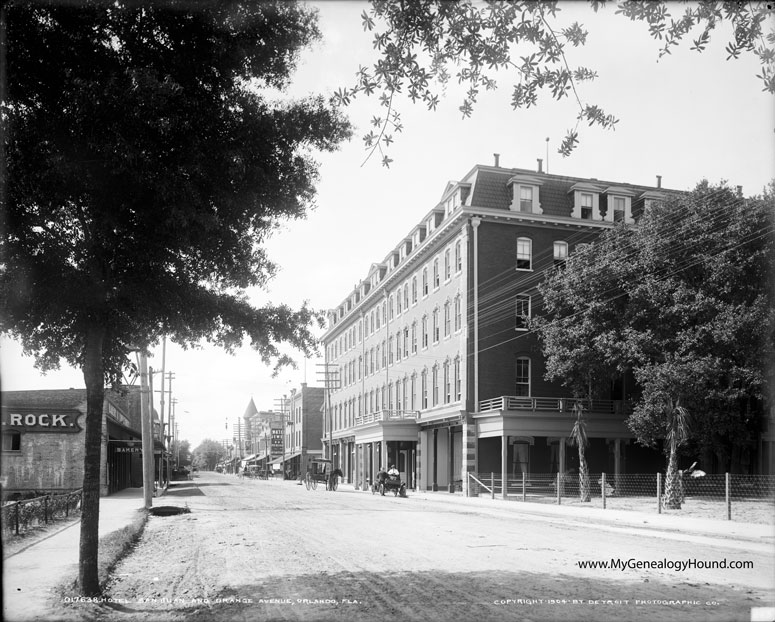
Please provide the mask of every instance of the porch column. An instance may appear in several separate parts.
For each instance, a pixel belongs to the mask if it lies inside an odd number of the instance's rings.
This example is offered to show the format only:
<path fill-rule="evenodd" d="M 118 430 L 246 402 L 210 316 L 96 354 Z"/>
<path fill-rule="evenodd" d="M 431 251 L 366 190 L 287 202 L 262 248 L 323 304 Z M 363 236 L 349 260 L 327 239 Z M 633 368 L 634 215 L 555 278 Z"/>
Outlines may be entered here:
<path fill-rule="evenodd" d="M 447 427 L 448 459 L 448 493 L 454 493 L 454 449 L 453 442 L 454 436 L 452 430 L 452 426 Z"/>
<path fill-rule="evenodd" d="M 508 436 L 504 434 L 502 437 L 501 460 L 502 482 L 502 498 L 507 499 L 507 488 L 508 466 L 507 460 L 508 454 Z"/>
<path fill-rule="evenodd" d="M 353 477 L 352 479 L 354 486 L 355 491 L 360 489 L 360 479 L 359 472 L 360 462 L 358 453 L 359 451 L 359 445 L 355 443 L 353 444 L 354 452 Z"/>
<path fill-rule="evenodd" d="M 438 438 L 438 429 L 434 428 L 433 431 L 433 444 L 432 467 L 432 478 L 431 491 L 438 491 L 437 478 L 437 460 Z"/>
<path fill-rule="evenodd" d="M 389 468 L 388 459 L 387 441 L 383 440 L 380 444 L 381 449 L 380 458 L 380 466 L 385 468 L 386 471 Z"/>

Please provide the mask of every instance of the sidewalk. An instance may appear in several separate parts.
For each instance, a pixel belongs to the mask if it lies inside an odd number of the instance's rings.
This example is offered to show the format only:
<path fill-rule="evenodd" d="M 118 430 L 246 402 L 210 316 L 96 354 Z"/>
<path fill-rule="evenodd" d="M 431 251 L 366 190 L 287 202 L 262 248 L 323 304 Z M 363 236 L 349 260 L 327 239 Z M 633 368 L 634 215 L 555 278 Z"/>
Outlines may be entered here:
<path fill-rule="evenodd" d="M 56 610 L 56 605 L 52 605 L 53 589 L 70 578 L 77 579 L 80 532 L 80 520 L 59 528 L 46 537 L 3 560 L 3 620 L 10 622 L 33 620 L 48 620 L 52 609 Z M 100 499 L 99 538 L 130 525 L 144 505 L 142 488 L 130 488 Z"/>
<path fill-rule="evenodd" d="M 527 514 L 546 517 L 555 517 L 589 523 L 600 523 L 625 528 L 668 532 L 690 536 L 703 536 L 713 538 L 723 538 L 763 543 L 775 548 L 775 525 L 757 524 L 725 520 L 682 516 L 678 514 L 663 514 L 630 510 L 603 509 L 595 507 L 566 506 L 547 503 L 524 502 L 512 499 L 506 500 L 497 497 L 493 500 L 489 495 L 476 497 L 465 497 L 461 492 L 451 493 L 444 491 L 433 492 L 427 491 L 409 491 L 410 497 L 420 498 L 448 503 L 455 503 L 518 514 Z"/>

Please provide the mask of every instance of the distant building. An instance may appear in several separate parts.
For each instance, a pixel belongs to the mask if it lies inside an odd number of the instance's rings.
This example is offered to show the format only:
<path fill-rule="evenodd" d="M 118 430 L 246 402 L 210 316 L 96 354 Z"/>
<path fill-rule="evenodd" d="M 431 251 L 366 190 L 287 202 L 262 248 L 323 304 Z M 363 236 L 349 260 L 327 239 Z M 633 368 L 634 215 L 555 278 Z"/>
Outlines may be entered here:
<path fill-rule="evenodd" d="M 567 446 L 574 400 L 562 386 L 544 381 L 544 362 L 537 338 L 527 330 L 527 319 L 542 308 L 537 288 L 547 270 L 559 269 L 579 245 L 594 241 L 600 232 L 620 224 L 634 224 L 648 204 L 665 198 L 660 179 L 656 187 L 546 174 L 539 163 L 537 171 L 477 165 L 459 181 L 447 183 L 439 202 L 378 263 L 372 263 L 363 281 L 328 316 L 328 327 L 323 339 L 326 363 L 333 377 L 325 442 L 346 477 L 360 486 L 372 481 L 378 469 L 395 464 L 410 488 L 456 490 L 466 485 L 468 473 L 517 479 L 524 473 L 564 473 L 577 467 L 578 455 Z M 612 381 L 609 393 L 593 403 L 587 413 L 589 444 L 587 455 L 592 472 L 654 472 L 662 456 L 637 445 L 625 423 L 630 395 L 636 390 L 632 378 L 624 376 Z"/>
<path fill-rule="evenodd" d="M 5 480 L 2 494 L 11 496 L 15 494 L 35 491 L 43 493 L 61 492 L 79 489 L 83 484 L 85 440 L 86 389 L 68 389 L 64 390 L 14 391 L 1 393 L 2 431 L 2 450 L 0 467 Z M 105 389 L 102 430 L 102 458 L 100 472 L 100 495 L 107 495 L 129 487 L 142 487 L 142 463 L 140 397 L 139 387 L 129 386 L 118 392 L 112 389 Z M 156 451 L 161 455 L 162 441 L 156 440 Z M 154 412 L 155 426 L 158 429 L 158 418 Z"/>

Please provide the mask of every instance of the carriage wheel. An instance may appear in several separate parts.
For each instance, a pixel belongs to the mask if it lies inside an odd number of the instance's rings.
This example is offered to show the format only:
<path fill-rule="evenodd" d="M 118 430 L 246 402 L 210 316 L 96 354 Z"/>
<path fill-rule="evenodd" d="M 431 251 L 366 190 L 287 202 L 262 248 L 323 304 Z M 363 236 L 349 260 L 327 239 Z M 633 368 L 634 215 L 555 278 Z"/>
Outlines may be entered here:
<path fill-rule="evenodd" d="M 311 489 L 311 477 L 309 473 L 306 476 L 305 481 L 305 485 L 308 491 L 309 490 Z"/>
<path fill-rule="evenodd" d="M 380 483 L 379 485 L 379 489 L 380 495 L 384 496 L 385 494 L 385 487 L 384 483 Z"/>
<path fill-rule="evenodd" d="M 317 481 L 317 480 L 311 477 L 310 479 L 311 485 L 313 490 L 316 490 L 318 482 Z"/>

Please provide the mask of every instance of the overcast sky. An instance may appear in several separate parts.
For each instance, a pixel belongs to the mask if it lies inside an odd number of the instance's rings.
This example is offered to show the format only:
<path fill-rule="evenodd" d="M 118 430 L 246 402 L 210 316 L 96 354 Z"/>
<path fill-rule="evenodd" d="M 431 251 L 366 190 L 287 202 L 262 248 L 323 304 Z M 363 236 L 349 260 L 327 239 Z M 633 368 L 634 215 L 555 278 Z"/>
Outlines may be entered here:
<path fill-rule="evenodd" d="M 364 164 L 365 154 L 361 137 L 373 116 L 382 114 L 375 98 L 359 100 L 347 111 L 356 129 L 353 139 L 334 154 L 317 156 L 321 164 L 316 208 L 305 221 L 286 223 L 268 244 L 269 255 L 282 269 L 266 292 L 253 292 L 254 301 L 299 305 L 307 299 L 313 307 L 322 310 L 337 306 L 366 274 L 371 263 L 381 261 L 438 201 L 448 181 L 461 179 L 475 164 L 493 164 L 493 153 L 499 153 L 501 166 L 535 169 L 537 157 L 551 173 L 656 186 L 656 175 L 662 175 L 664 187 L 689 190 L 702 179 L 742 186 L 745 195 L 759 194 L 775 175 L 775 99 L 762 91 L 758 63 L 751 57 L 725 61 L 724 40 L 717 34 L 704 54 L 689 51 L 689 44 L 658 60 L 659 43 L 650 38 L 646 26 L 614 15 L 614 5 L 595 14 L 586 3 L 560 3 L 563 21 L 580 21 L 589 32 L 586 48 L 570 50 L 570 66 L 585 65 L 598 71 L 598 80 L 580 87 L 581 98 L 620 118 L 616 131 L 582 127 L 579 146 L 570 158 L 562 158 L 555 151 L 576 117 L 575 103 L 540 99 L 538 108 L 515 112 L 509 107 L 509 76 L 500 77 L 501 90 L 483 95 L 472 117 L 463 121 L 458 110 L 462 94 L 451 87 L 435 113 L 400 101 L 404 129 L 390 153 L 394 163 L 386 170 L 376 158 Z M 232 428 L 252 398 L 260 410 L 274 409 L 277 400 L 304 381 L 318 385 L 318 361 L 299 360 L 299 370 L 287 370 L 275 378 L 248 347 L 231 356 L 211 347 L 188 352 L 167 344 L 166 369 L 175 373 L 173 388 L 181 437 L 196 447 L 205 437 L 219 441 L 232 436 Z M 331 93 L 341 85 L 351 85 L 359 65 L 374 61 L 370 34 L 362 31 L 360 13 L 369 6 L 362 2 L 319 2 L 322 42 L 305 54 L 292 88 L 292 94 Z M 3 390 L 54 389 L 84 386 L 82 372 L 68 367 L 41 376 L 16 343 L 4 339 L 0 353 Z M 160 346 L 148 363 L 158 370 L 162 366 Z"/>

